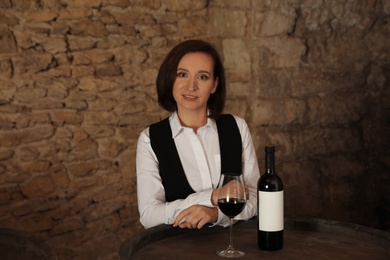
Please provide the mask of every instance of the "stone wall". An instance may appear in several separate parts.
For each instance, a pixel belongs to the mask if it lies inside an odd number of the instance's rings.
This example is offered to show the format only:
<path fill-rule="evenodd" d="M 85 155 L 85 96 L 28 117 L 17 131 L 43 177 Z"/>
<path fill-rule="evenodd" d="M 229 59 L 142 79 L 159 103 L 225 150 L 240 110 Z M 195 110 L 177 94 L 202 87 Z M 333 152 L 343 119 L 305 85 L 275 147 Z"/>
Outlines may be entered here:
<path fill-rule="evenodd" d="M 241 0 L 144 0 L 0 0 L 0 227 L 31 233 L 47 241 L 57 251 L 58 259 L 116 259 L 119 246 L 128 237 L 142 230 L 138 220 L 135 169 L 135 152 L 138 135 L 146 126 L 169 115 L 158 107 L 154 84 L 159 65 L 170 48 L 184 39 L 201 38 L 212 42 L 220 49 L 228 74 L 228 101 L 226 111 L 244 117 L 250 126 L 262 171 L 264 145 L 275 145 L 277 149 L 277 169 L 285 183 L 285 212 L 288 217 L 311 217 L 337 219 L 384 229 L 390 228 L 389 136 L 390 128 L 389 68 L 389 26 L 390 2 L 386 0 L 353 1 L 279 0 L 273 1 Z"/>

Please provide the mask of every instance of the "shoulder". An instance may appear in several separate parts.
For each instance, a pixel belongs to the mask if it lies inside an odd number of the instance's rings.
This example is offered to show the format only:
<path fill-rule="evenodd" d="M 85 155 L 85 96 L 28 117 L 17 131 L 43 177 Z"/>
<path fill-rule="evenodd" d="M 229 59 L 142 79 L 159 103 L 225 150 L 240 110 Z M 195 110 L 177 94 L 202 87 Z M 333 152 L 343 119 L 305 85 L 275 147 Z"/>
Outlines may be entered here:
<path fill-rule="evenodd" d="M 169 120 L 170 117 L 168 117 L 160 121 L 153 123 L 144 129 L 140 134 L 139 139 L 142 140 L 150 140 L 151 135 L 159 134 L 163 132 L 168 128 L 170 123 Z"/>
<path fill-rule="evenodd" d="M 234 118 L 234 119 L 236 122 L 239 129 L 247 128 L 248 127 L 246 122 L 245 119 L 239 116 L 231 114 L 224 114 L 220 116 L 222 117 L 220 118 L 225 117 L 230 117 Z"/>
<path fill-rule="evenodd" d="M 150 140 L 150 136 L 149 131 L 150 131 L 150 127 L 147 127 L 142 131 L 141 132 L 138 139 L 140 141 L 148 141 Z"/>

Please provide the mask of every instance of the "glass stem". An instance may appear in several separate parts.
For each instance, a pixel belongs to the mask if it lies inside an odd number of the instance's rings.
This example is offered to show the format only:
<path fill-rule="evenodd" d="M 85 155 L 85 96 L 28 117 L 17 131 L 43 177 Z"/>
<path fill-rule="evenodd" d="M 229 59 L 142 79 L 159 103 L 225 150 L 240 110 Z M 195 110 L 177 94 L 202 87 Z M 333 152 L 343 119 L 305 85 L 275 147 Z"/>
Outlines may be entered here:
<path fill-rule="evenodd" d="M 230 240 L 229 245 L 227 250 L 230 251 L 234 251 L 233 242 L 233 218 L 230 218 Z"/>

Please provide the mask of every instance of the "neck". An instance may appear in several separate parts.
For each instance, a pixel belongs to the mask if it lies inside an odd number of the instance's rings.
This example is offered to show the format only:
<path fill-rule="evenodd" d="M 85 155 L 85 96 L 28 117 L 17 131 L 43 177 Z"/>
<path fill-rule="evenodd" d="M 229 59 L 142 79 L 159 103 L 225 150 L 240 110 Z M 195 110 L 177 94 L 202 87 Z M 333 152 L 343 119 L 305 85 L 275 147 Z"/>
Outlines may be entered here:
<path fill-rule="evenodd" d="M 187 113 L 179 111 L 177 112 L 181 124 L 186 127 L 192 128 L 194 131 L 196 133 L 198 129 L 199 128 L 207 124 L 207 114 L 206 112 L 198 113 Z"/>

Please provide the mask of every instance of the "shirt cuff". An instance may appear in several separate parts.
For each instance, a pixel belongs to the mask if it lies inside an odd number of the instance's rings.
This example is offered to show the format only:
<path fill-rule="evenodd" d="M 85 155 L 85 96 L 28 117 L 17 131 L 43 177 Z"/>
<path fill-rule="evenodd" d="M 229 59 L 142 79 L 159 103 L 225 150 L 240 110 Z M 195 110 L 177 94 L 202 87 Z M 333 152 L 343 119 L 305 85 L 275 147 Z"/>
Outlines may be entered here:
<path fill-rule="evenodd" d="M 198 204 L 204 206 L 211 207 L 215 207 L 215 205 L 212 205 L 211 201 L 212 189 L 201 192 L 201 193 L 198 194 L 199 197 L 197 199 L 199 200 Z"/>

